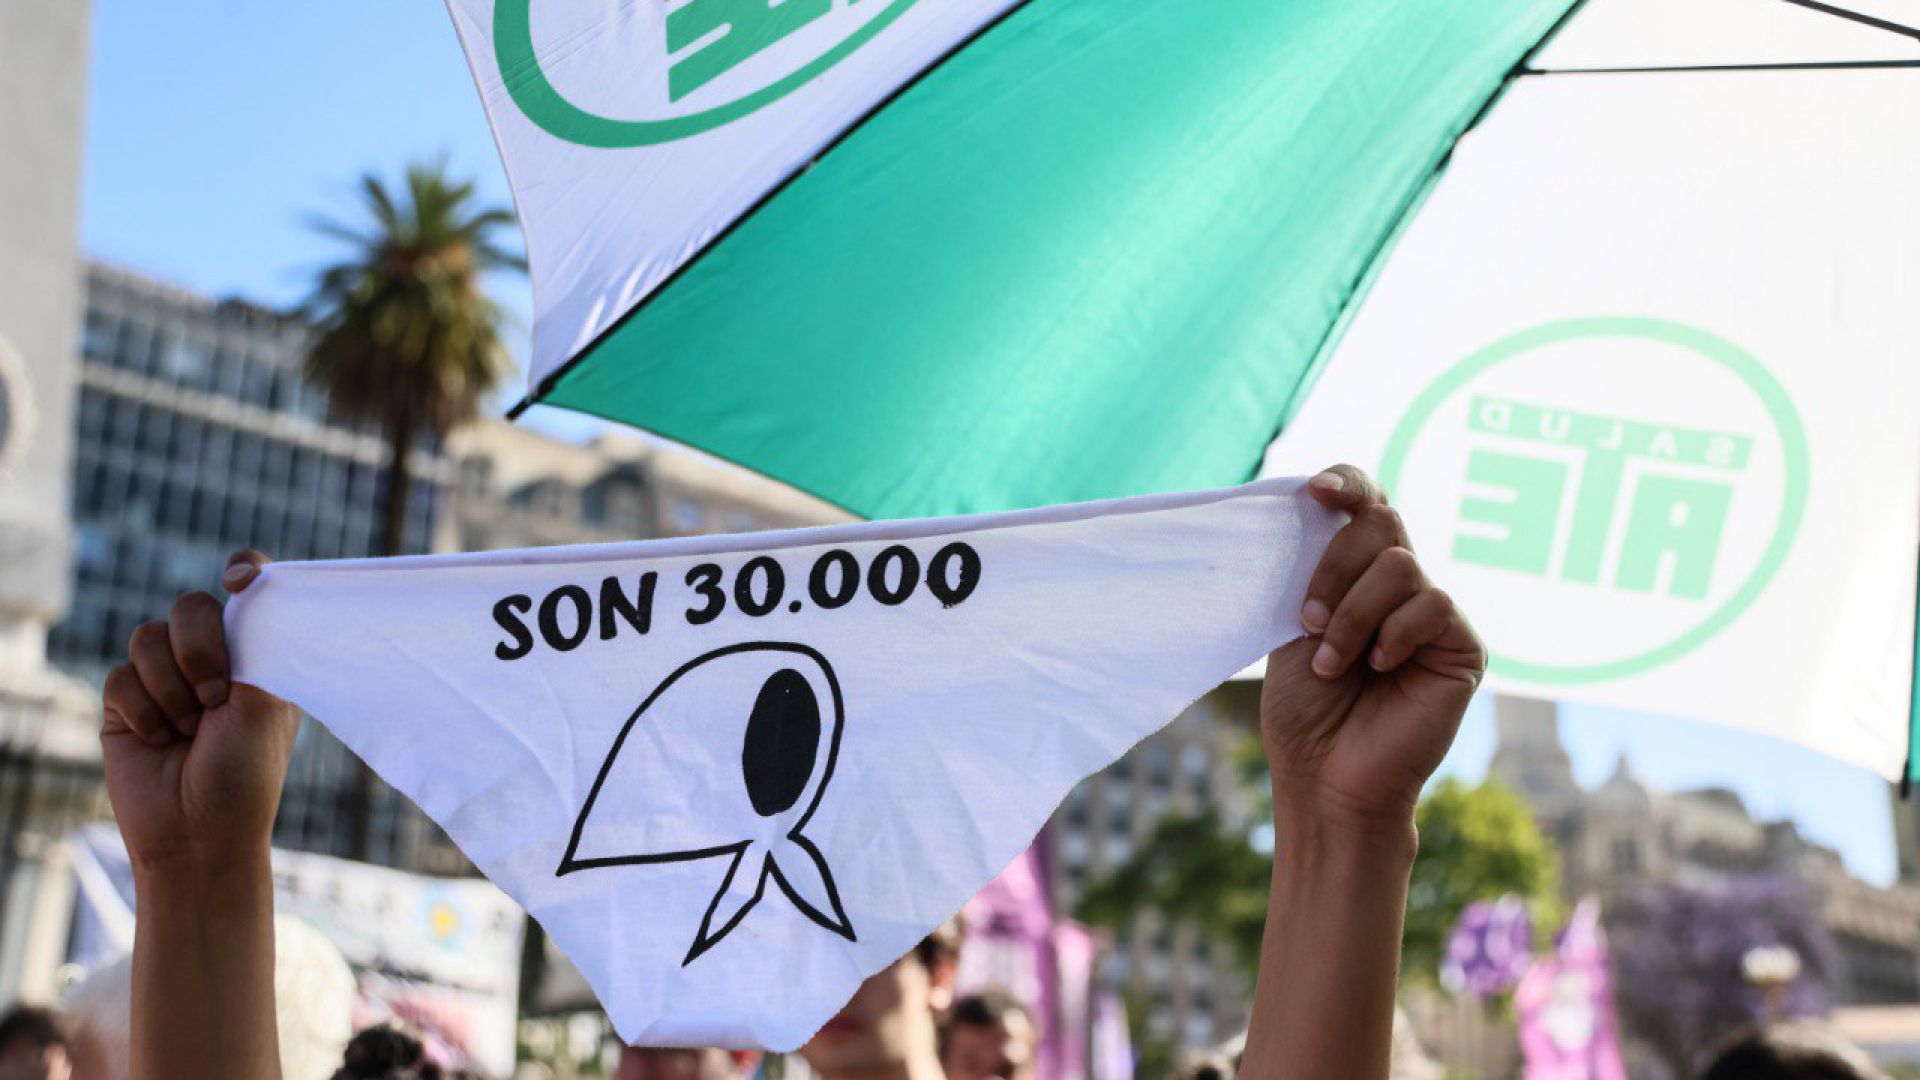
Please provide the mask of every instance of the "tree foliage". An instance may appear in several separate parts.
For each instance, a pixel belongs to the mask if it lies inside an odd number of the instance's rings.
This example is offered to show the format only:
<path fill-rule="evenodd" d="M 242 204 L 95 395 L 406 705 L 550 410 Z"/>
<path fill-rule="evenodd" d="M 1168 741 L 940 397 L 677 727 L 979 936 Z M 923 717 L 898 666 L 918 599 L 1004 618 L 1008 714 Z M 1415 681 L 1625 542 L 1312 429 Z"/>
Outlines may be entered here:
<path fill-rule="evenodd" d="M 1256 970 L 1271 870 L 1271 855 L 1259 849 L 1249 831 L 1228 828 L 1216 813 L 1165 818 L 1130 860 L 1088 889 L 1080 903 L 1077 917 L 1096 925 L 1124 930 L 1143 912 L 1153 909 L 1170 921 L 1189 923 L 1226 948 L 1249 977 Z"/>
<path fill-rule="evenodd" d="M 1733 879 L 1718 887 L 1652 886 L 1634 892 L 1614 907 L 1607 923 L 1620 1011 L 1625 1026 L 1661 1054 L 1678 1075 L 1690 1075 L 1698 1064 L 1694 1057 L 1738 1031 L 1767 1019 L 1824 1014 L 1828 1006 L 1822 987 L 1837 970 L 1834 946 L 1818 915 L 1816 900 L 1803 883 L 1777 875 Z M 1780 993 L 1770 1018 L 1764 994 L 1745 980 L 1741 969 L 1746 954 L 1755 947 L 1791 948 L 1801 962 L 1800 977 Z"/>
<path fill-rule="evenodd" d="M 347 246 L 345 258 L 322 269 L 302 312 L 318 329 L 304 364 L 307 380 L 326 390 L 337 414 L 377 425 L 388 444 L 389 465 L 383 539 L 387 554 L 399 554 L 410 483 L 406 454 L 420 435 L 442 436 L 475 416 L 481 400 L 496 389 L 512 366 L 500 336 L 506 315 L 483 289 L 483 277 L 492 271 L 525 269 L 522 260 L 499 245 L 497 236 L 515 221 L 508 209 L 475 207 L 473 183 L 451 179 L 440 165 L 415 165 L 406 171 L 404 191 L 396 195 L 375 175 L 362 176 L 360 187 L 367 222 L 358 227 L 320 218 L 313 227 Z"/>
<path fill-rule="evenodd" d="M 1517 892 L 1532 904 L 1537 925 L 1557 925 L 1560 915 L 1558 862 L 1523 800 L 1494 782 L 1471 788 L 1449 779 L 1431 789 L 1416 812 L 1422 842 L 1413 872 L 1402 967 L 1409 977 L 1433 980 L 1451 928 L 1467 903 Z M 1131 859 L 1085 892 L 1077 916 L 1095 924 L 1123 930 L 1145 911 L 1156 911 L 1171 921 L 1190 923 L 1226 948 L 1247 975 L 1256 971 L 1272 864 L 1268 829 L 1231 826 L 1215 813 L 1164 819 Z M 1262 824 L 1270 815 L 1272 802 L 1256 747 L 1251 751 L 1255 767 L 1243 771 Z"/>
<path fill-rule="evenodd" d="M 1471 788 L 1450 777 L 1427 792 L 1416 811 L 1420 850 L 1412 872 L 1402 958 L 1403 977 L 1434 982 L 1451 932 L 1467 904 L 1515 893 L 1527 902 L 1536 928 L 1536 941 L 1546 941 L 1545 931 L 1559 925 L 1562 916 L 1557 856 L 1541 833 L 1530 808 L 1516 792 L 1493 780 Z"/>

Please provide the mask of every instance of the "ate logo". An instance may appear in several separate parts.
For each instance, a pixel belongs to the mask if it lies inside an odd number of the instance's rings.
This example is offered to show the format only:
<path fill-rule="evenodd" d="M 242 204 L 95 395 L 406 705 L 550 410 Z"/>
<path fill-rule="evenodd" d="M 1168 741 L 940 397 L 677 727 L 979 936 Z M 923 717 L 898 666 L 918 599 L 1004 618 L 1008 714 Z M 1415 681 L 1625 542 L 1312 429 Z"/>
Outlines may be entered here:
<path fill-rule="evenodd" d="M 1683 323 L 1636 317 L 1594 317 L 1548 323 L 1497 340 L 1455 364 L 1418 395 L 1390 435 L 1378 470 L 1421 542 L 1445 556 L 1438 575 L 1466 603 L 1491 650 L 1493 671 L 1540 684 L 1594 683 L 1642 674 L 1668 665 L 1733 627 L 1766 589 L 1791 551 L 1809 493 L 1810 449 L 1792 397 L 1763 362 L 1726 338 Z"/>
<path fill-rule="evenodd" d="M 775 5 L 767 0 L 690 0 L 666 14 L 666 46 L 669 56 L 668 79 L 669 100 L 676 102 L 833 11 L 833 0 L 783 0 Z"/>
<path fill-rule="evenodd" d="M 1747 468 L 1754 440 L 1736 433 L 1681 427 L 1474 395 L 1468 405 L 1468 428 L 1472 437 L 1466 465 L 1467 492 L 1462 498 L 1452 552 L 1455 560 L 1570 582 L 1671 595 L 1697 601 L 1708 597 L 1738 478 Z"/>
<path fill-rule="evenodd" d="M 618 148 L 669 142 L 725 125 L 793 92 L 852 55 L 914 6 L 915 0 L 684 0 L 638 7 L 625 18 L 608 18 L 600 5 L 562 3 L 557 0 L 496 0 L 492 25 L 494 50 L 504 86 L 524 114 L 549 134 L 587 147 Z"/>

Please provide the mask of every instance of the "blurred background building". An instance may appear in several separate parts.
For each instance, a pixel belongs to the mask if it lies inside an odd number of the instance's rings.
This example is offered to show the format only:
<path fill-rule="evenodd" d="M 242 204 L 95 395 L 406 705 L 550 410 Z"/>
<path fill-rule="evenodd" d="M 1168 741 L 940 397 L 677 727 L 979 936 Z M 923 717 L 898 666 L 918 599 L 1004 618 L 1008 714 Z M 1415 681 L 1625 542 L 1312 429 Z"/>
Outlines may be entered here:
<path fill-rule="evenodd" d="M 1169 814 L 1193 819 L 1210 813 L 1232 826 L 1251 826 L 1252 809 L 1244 783 L 1236 776 L 1232 750 L 1257 723 L 1258 683 L 1235 680 L 1203 698 L 1173 722 L 1141 742 L 1121 760 L 1077 786 L 1063 802 L 1044 833 L 1050 891 L 1057 910 L 1075 911 L 1088 887 L 1121 868 Z M 1192 924 L 1170 922 L 1148 911 L 1121 932 L 1105 955 L 1101 979 L 1137 1004 L 1146 1037 L 1189 1050 L 1216 1045 L 1244 1031 L 1249 988 L 1226 948 Z"/>
<path fill-rule="evenodd" d="M 179 593 L 213 586 L 230 551 L 254 546 L 279 559 L 365 557 L 376 553 L 380 535 L 378 494 L 384 482 L 384 446 L 369 426 L 344 424 L 330 414 L 324 393 L 304 383 L 301 367 L 310 334 L 300 320 L 238 299 L 213 300 L 124 269 L 86 266 L 72 475 L 74 544 L 71 611 L 51 635 L 50 652 L 56 665 L 97 685 L 121 661 L 135 626 L 165 614 Z M 298 850 L 345 855 L 357 764 L 320 725 L 303 724 L 276 831 L 276 845 Z M 434 828 L 383 785 L 375 784 L 366 855 L 371 862 L 405 868 L 445 859 Z M 423 440 L 414 450 L 416 485 L 405 530 L 405 551 L 427 551 L 450 471 L 438 448 Z"/>
<path fill-rule="evenodd" d="M 1837 852 L 1804 838 L 1790 821 L 1757 821 L 1736 793 L 1722 788 L 1658 792 L 1636 777 L 1623 758 L 1608 781 L 1589 791 L 1578 786 L 1559 736 L 1558 719 L 1551 703 L 1502 698 L 1497 713 L 1498 745 L 1489 774 L 1519 791 L 1533 807 L 1543 830 L 1561 854 L 1564 889 L 1568 897 L 1598 896 L 1607 911 L 1634 890 L 1671 883 L 1696 888 L 1722 886 L 1736 879 L 1778 876 L 1802 882 L 1812 890 L 1819 917 L 1835 943 L 1840 968 L 1826 989 L 1837 1005 L 1874 1005 L 1920 1001 L 1920 882 L 1909 879 L 1882 888 L 1851 875 Z"/>
<path fill-rule="evenodd" d="M 84 0 L 11 0 L 0 8 L 0 998 L 22 993 L 45 997 L 65 945 L 64 921 L 71 906 L 71 882 L 57 841 L 73 823 L 101 813 L 97 780 L 97 698 L 86 686 L 54 674 L 45 662 L 48 629 L 67 606 L 70 533 L 68 522 L 74 342 L 80 310 L 77 229 L 90 7 Z"/>

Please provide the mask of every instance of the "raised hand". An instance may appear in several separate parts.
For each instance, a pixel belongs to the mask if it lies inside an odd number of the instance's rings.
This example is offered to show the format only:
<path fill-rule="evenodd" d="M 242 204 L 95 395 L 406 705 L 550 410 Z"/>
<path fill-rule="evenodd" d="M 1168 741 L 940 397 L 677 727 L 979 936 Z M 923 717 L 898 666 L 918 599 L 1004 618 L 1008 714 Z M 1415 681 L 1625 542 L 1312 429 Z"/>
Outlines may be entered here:
<path fill-rule="evenodd" d="M 1381 1080 L 1388 1076 L 1397 971 L 1409 876 L 1417 847 L 1412 811 L 1423 785 L 1445 754 L 1486 667 L 1486 650 L 1449 598 L 1427 580 L 1412 552 L 1406 532 L 1378 485 L 1351 466 L 1336 466 L 1309 481 L 1312 498 L 1353 515 L 1329 546 L 1308 588 L 1300 618 L 1309 635 L 1271 653 L 1262 695 L 1262 731 L 1275 791 L 1275 861 L 1258 978 L 1240 1078 L 1250 1080 L 1332 1077 Z"/>
<path fill-rule="evenodd" d="M 132 861 L 137 891 L 131 1015 L 131 1080 L 278 1080 L 280 1069 L 275 1022 L 273 904 L 269 846 L 272 824 L 298 724 L 295 707 L 252 686 L 233 683 L 220 606 L 211 595 L 198 591 L 180 597 L 166 620 L 141 625 L 129 645 L 129 660 L 107 678 L 101 736 L 109 797 Z M 248 550 L 231 555 L 221 583 L 236 594 L 252 584 L 267 557 Z"/>
<path fill-rule="evenodd" d="M 181 595 L 166 620 L 141 624 L 129 644 L 129 661 L 112 670 L 106 682 L 101 738 L 109 797 L 136 868 L 158 867 L 189 875 L 244 859 L 265 859 L 274 815 L 298 723 L 298 712 L 289 704 L 252 686 L 232 683 L 220 603 L 206 591 Z M 230 557 L 221 583 L 236 594 L 252 582 L 268 558 L 245 550 Z"/>
<path fill-rule="evenodd" d="M 1283 810 L 1359 825 L 1378 823 L 1405 829 L 1422 786 L 1444 757 L 1488 662 L 1482 643 L 1448 596 L 1428 580 L 1413 553 L 1405 527 L 1377 483 L 1355 467 L 1341 465 L 1313 477 L 1308 490 L 1321 504 L 1353 515 L 1330 544 L 1309 585 L 1300 620 L 1310 634 L 1272 653 L 1262 695 L 1262 729 L 1278 801 Z"/>

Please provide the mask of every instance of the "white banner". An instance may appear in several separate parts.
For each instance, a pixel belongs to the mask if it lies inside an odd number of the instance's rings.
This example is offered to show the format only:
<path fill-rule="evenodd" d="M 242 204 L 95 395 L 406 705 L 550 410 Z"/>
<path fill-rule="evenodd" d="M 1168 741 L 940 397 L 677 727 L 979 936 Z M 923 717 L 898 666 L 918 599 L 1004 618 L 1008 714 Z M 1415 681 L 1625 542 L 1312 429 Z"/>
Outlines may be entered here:
<path fill-rule="evenodd" d="M 1582 700 L 1718 722 L 1795 741 L 1892 778 L 1905 759 L 1920 501 L 1920 140 L 1920 70 L 1811 71 L 1522 76 L 1467 138 L 1402 237 L 1299 414 L 1268 454 L 1271 473 L 1340 457 L 1375 471 L 1389 486 L 1434 577 L 1455 593 L 1491 646 L 1491 686 L 1521 695 Z"/>
<path fill-rule="evenodd" d="M 953 913 L 1023 850 L 1069 789 L 1263 653 L 1295 637 L 1305 584 L 1339 521 L 1288 478 L 1237 488 L 956 519 L 846 525 L 789 532 L 468 555 L 273 565 L 227 608 L 236 677 L 297 701 L 440 824 L 485 873 L 531 912 L 594 988 L 622 1037 L 633 1044 L 793 1048 L 808 1039 L 859 987 Z"/>
<path fill-rule="evenodd" d="M 351 1029 L 396 1022 L 421 1035 L 437 1061 L 502 1077 L 511 1074 L 515 1061 L 520 967 L 525 918 L 518 906 L 495 886 L 475 879 L 439 879 L 322 855 L 275 848 L 271 854 L 276 916 L 296 920 L 325 937 L 353 971 L 356 991 Z M 71 833 L 77 884 L 76 917 L 69 959 L 89 971 L 99 970 L 133 949 L 134 879 L 123 842 L 114 825 L 99 822 Z M 343 1046 L 334 1046 L 324 1075 L 330 1074 Z M 281 980 L 306 978 L 301 971 L 281 971 Z M 283 1024 L 290 1002 L 282 1000 Z"/>
<path fill-rule="evenodd" d="M 769 191 L 798 170 L 887 96 L 1019 0 L 690 0 L 674 5 L 647 0 L 447 0 L 506 165 L 526 237 L 536 305 L 532 386 L 596 338 Z"/>

